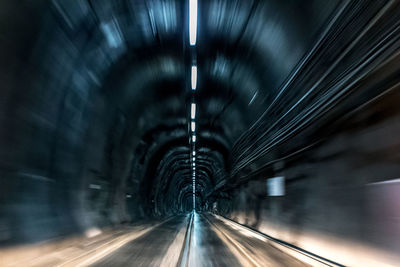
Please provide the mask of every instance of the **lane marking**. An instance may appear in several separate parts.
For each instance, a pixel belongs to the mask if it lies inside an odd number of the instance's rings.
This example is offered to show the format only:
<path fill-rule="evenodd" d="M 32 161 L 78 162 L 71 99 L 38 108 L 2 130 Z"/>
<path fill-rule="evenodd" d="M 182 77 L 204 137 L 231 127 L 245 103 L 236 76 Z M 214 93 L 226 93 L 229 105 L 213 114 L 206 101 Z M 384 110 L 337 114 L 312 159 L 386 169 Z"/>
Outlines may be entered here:
<path fill-rule="evenodd" d="M 172 217 L 162 222 L 148 228 L 141 230 L 137 232 L 127 234 L 109 241 L 96 248 L 89 251 L 75 258 L 69 260 L 55 266 L 59 267 L 66 266 L 76 267 L 80 267 L 87 266 L 91 265 L 120 248 L 129 242 L 134 240 L 140 237 L 158 227 L 172 219 Z"/>
<path fill-rule="evenodd" d="M 190 255 L 190 251 L 192 236 L 193 228 L 194 222 L 193 224 L 194 218 L 194 213 L 192 212 L 190 216 L 190 220 L 186 230 L 185 239 L 181 252 L 179 256 L 179 260 L 176 266 L 179 266 L 184 267 L 188 266 L 189 259 Z"/>
<path fill-rule="evenodd" d="M 222 241 L 226 244 L 228 248 L 236 257 L 239 262 L 244 266 L 262 266 L 264 265 L 259 263 L 250 255 L 251 253 L 239 243 L 235 240 L 230 237 L 220 229 L 205 216 L 201 214 L 210 225 L 213 230 Z M 247 261 L 244 261 L 243 258 L 247 258 Z M 243 257 L 238 256 L 239 253 Z"/>
<path fill-rule="evenodd" d="M 164 266 L 173 267 L 180 266 L 179 263 L 181 253 L 185 246 L 185 239 L 186 233 L 188 230 L 187 224 L 191 222 L 190 221 L 189 214 L 185 219 L 180 228 L 181 228 L 176 237 L 169 247 L 165 255 L 162 260 L 160 266 Z"/>

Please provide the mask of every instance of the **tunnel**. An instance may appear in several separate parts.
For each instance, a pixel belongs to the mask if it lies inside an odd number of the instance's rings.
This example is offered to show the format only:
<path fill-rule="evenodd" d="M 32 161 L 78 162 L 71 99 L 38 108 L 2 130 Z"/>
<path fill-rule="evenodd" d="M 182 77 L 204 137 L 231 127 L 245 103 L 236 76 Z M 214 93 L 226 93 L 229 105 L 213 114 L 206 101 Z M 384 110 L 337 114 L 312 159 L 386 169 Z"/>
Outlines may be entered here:
<path fill-rule="evenodd" d="M 400 254 L 400 2 L 396 0 L 183 0 L 1 0 L 0 6 L 0 266 L 398 266 Z"/>

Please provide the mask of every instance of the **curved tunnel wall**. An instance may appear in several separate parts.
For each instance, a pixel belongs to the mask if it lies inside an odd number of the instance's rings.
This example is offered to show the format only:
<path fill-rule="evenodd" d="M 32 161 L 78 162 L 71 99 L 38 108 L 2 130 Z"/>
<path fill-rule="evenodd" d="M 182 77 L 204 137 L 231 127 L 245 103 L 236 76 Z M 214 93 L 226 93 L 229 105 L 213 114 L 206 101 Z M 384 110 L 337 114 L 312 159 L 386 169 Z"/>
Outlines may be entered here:
<path fill-rule="evenodd" d="M 399 251 L 392 232 L 384 232 L 392 227 L 370 218 L 382 216 L 390 223 L 393 215 L 390 197 L 376 205 L 375 199 L 392 190 L 370 185 L 396 176 L 398 172 L 395 135 L 398 131 L 396 107 L 398 77 L 398 4 L 393 1 L 221 1 L 200 2 L 197 58 L 198 72 L 198 134 L 197 153 L 198 175 L 196 196 L 199 210 L 215 211 L 312 251 L 317 243 L 331 248 L 332 242 L 323 240 L 329 235 L 391 251 Z M 13 2 L 0 4 L 8 14 L 22 14 L 6 19 L 13 26 L 3 31 L 1 74 L 3 83 L 0 122 L 2 126 L 0 160 L 1 189 L 0 214 L 0 242 L 7 244 L 37 241 L 83 231 L 93 226 L 117 225 L 156 216 L 162 217 L 190 210 L 191 178 L 187 122 L 190 102 L 189 71 L 190 52 L 187 47 L 186 6 L 179 1 L 54 1 L 25 2 L 24 8 Z M 282 197 L 267 197 L 266 178 L 283 175 L 286 180 L 286 195 Z"/>
<path fill-rule="evenodd" d="M 398 98 L 398 51 L 397 26 L 391 25 L 398 17 L 398 6 L 392 2 L 368 6 L 352 2 L 343 12 L 322 39 L 321 43 L 282 87 L 282 93 L 268 109 L 260 120 L 237 141 L 232 151 L 232 161 L 231 179 L 235 183 L 226 185 L 224 189 L 230 197 L 227 205 L 225 199 L 216 200 L 217 207 L 222 207 L 220 213 L 272 236 L 310 251 L 319 251 L 320 255 L 330 259 L 339 258 L 341 263 L 347 265 L 371 264 L 378 257 L 392 263 L 391 256 L 399 253 L 396 206 L 398 202 L 398 158 L 396 137 L 398 132 L 398 110 L 395 104 Z M 281 196 L 268 196 L 268 178 L 285 177 L 285 194 Z"/>

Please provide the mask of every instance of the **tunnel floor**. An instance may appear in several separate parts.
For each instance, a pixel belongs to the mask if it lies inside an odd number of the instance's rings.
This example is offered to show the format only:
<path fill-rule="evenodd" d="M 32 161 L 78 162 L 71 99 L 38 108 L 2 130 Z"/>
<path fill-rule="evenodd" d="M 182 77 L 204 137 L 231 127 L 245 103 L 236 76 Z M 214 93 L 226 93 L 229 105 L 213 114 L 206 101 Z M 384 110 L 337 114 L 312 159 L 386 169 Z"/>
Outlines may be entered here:
<path fill-rule="evenodd" d="M 211 213 L 192 213 L 171 216 L 163 220 L 148 220 L 132 225 L 128 225 L 119 228 L 98 230 L 97 234 L 92 236 L 68 237 L 41 244 L 34 244 L 30 246 L 0 251 L 0 266 L 62 267 L 107 266 L 117 267 L 122 266 L 246 266 L 343 266 L 295 246 L 266 235 L 225 217 Z"/>
<path fill-rule="evenodd" d="M 127 243 L 121 247 L 96 260 L 89 266 L 209 266 L 307 266 L 309 265 L 287 254 L 271 244 L 266 239 L 227 220 L 208 214 L 191 213 L 186 215 L 175 216 L 158 225 L 143 235 Z M 87 265 L 83 262 L 77 265 Z"/>

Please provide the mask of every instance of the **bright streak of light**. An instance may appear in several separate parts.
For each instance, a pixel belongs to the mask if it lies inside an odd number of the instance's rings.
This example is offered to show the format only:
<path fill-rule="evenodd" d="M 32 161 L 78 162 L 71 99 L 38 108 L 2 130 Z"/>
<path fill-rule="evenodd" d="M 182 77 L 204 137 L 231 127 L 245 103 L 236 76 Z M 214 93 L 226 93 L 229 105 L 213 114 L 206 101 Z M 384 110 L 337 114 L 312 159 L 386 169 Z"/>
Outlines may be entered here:
<path fill-rule="evenodd" d="M 196 105 L 197 104 L 193 103 L 191 105 L 191 119 L 195 119 L 196 113 Z"/>
<path fill-rule="evenodd" d="M 191 71 L 191 84 L 192 90 L 196 90 L 197 86 L 197 66 L 192 66 Z"/>
<path fill-rule="evenodd" d="M 94 184 L 90 184 L 89 187 L 90 189 L 94 189 L 99 190 L 101 189 L 101 185 Z"/>
<path fill-rule="evenodd" d="M 109 23 L 101 23 L 100 28 L 103 32 L 110 47 L 113 48 L 118 48 L 123 42 L 121 35 L 118 29 L 118 25 L 113 21 Z"/>
<path fill-rule="evenodd" d="M 194 157 L 196 155 L 196 151 L 193 151 L 192 154 Z"/>
<path fill-rule="evenodd" d="M 194 121 L 192 121 L 191 124 L 191 131 L 194 132 L 195 132 L 196 125 Z"/>
<path fill-rule="evenodd" d="M 196 135 L 193 135 L 192 137 L 192 141 L 195 142 L 196 142 Z"/>
<path fill-rule="evenodd" d="M 102 232 L 101 230 L 95 227 L 93 228 L 89 228 L 89 229 L 85 231 L 85 235 L 87 238 L 91 238 L 101 234 Z"/>
<path fill-rule="evenodd" d="M 192 46 L 196 45 L 197 33 L 197 0 L 189 0 L 189 37 L 190 45 Z"/>

